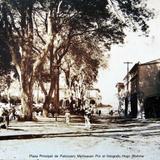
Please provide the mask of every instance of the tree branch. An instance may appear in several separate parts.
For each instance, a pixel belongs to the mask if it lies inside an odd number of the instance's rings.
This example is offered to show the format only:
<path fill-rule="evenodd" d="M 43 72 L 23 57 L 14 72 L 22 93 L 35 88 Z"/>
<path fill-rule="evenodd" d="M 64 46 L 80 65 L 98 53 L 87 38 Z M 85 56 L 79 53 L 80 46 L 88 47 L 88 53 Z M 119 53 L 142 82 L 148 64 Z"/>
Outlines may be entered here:
<path fill-rule="evenodd" d="M 87 29 L 83 31 L 78 33 L 74 33 L 70 36 L 72 37 L 84 35 L 86 33 L 92 32 L 97 30 L 98 29 L 93 29 L 87 30 Z"/>
<path fill-rule="evenodd" d="M 12 14 L 10 10 L 8 10 L 10 18 L 11 18 L 11 23 L 14 29 L 17 33 L 19 37 L 24 38 L 18 29 L 15 25 L 14 19 Z"/>
<path fill-rule="evenodd" d="M 63 1 L 61 0 L 58 5 L 57 10 L 57 15 L 59 15 L 60 11 L 60 7 Z"/>
<path fill-rule="evenodd" d="M 43 84 L 42 80 L 39 79 L 39 84 L 45 96 L 47 96 L 47 92 Z"/>
<path fill-rule="evenodd" d="M 34 51 L 39 54 L 42 54 L 42 51 L 39 51 L 41 50 L 36 47 L 32 46 Z"/>
<path fill-rule="evenodd" d="M 43 44 L 47 44 L 46 43 L 45 41 L 39 33 L 38 28 L 38 26 L 34 17 L 34 22 L 36 27 L 35 31 L 36 31 L 38 37 L 39 37 Z"/>

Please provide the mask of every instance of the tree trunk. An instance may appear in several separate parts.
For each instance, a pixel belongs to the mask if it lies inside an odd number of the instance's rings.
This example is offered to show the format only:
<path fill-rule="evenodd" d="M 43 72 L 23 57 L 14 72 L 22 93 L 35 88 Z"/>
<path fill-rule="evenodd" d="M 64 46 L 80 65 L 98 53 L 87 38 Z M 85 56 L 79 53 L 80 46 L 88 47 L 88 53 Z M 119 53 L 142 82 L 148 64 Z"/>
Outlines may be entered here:
<path fill-rule="evenodd" d="M 32 120 L 32 112 L 33 98 L 31 97 L 33 97 L 31 93 L 33 93 L 29 91 L 25 88 L 22 88 L 21 99 L 22 111 L 23 117 L 21 117 L 25 119 L 23 120 L 28 120 L 28 121 Z"/>
<path fill-rule="evenodd" d="M 55 109 L 54 107 L 56 113 L 60 112 L 59 111 L 59 68 L 57 65 L 57 70 L 55 74 L 55 84 L 54 97 L 54 105 Z"/>
<path fill-rule="evenodd" d="M 56 82 L 57 84 L 57 80 L 58 82 L 59 84 L 59 78 L 58 79 L 56 78 L 60 76 L 59 75 L 59 66 L 57 64 L 56 54 L 56 50 L 58 46 L 59 45 L 55 43 L 58 41 L 57 37 L 59 36 L 56 36 L 55 41 L 54 39 L 55 44 L 52 44 L 49 49 L 50 57 L 50 77 L 51 79 L 50 84 L 50 88 L 48 94 L 45 98 L 45 101 L 43 107 L 43 116 L 46 117 L 48 116 L 49 106 L 51 104 L 53 93 L 56 94 L 55 91 L 55 87 L 57 87 Z M 59 88 L 58 89 L 59 91 Z M 57 109 L 57 106 L 56 107 Z"/>
<path fill-rule="evenodd" d="M 50 105 L 52 101 L 53 94 L 54 92 L 54 104 L 53 104 L 55 108 L 54 109 L 56 113 L 58 113 L 59 103 L 59 68 L 60 67 L 56 66 L 54 68 L 53 66 L 52 72 L 53 70 L 51 81 L 51 83 L 48 95 L 46 95 L 44 104 L 43 105 L 43 116 L 46 117 L 48 116 L 49 105 Z"/>
<path fill-rule="evenodd" d="M 30 62 L 30 57 L 27 55 L 28 51 L 29 50 L 24 50 L 24 57 L 22 58 L 21 67 L 21 98 L 22 112 L 24 120 L 32 120 L 32 113 L 33 97 L 33 92 L 34 78 L 32 64 Z"/>
<path fill-rule="evenodd" d="M 51 102 L 52 97 L 55 85 L 54 84 L 54 79 L 53 64 L 53 44 L 52 44 L 49 49 L 50 55 L 50 76 L 51 80 L 50 83 L 50 87 L 49 91 L 47 95 L 45 95 L 45 101 L 43 105 L 43 115 L 44 117 L 48 117 L 49 106 Z"/>
<path fill-rule="evenodd" d="M 25 63 L 20 67 L 24 68 L 22 69 L 21 78 L 22 78 L 20 84 L 21 82 L 21 99 L 22 111 L 23 117 L 21 117 L 25 120 L 32 120 L 32 113 L 33 97 L 33 81 L 31 77 L 32 76 L 28 74 L 29 70 L 28 69 L 27 64 L 26 62 L 26 66 Z"/>
<path fill-rule="evenodd" d="M 54 81 L 51 81 L 50 89 L 48 95 L 46 95 L 44 104 L 43 105 L 43 115 L 44 117 L 48 117 L 49 106 L 51 102 L 53 93 L 55 88 L 55 84 Z"/>

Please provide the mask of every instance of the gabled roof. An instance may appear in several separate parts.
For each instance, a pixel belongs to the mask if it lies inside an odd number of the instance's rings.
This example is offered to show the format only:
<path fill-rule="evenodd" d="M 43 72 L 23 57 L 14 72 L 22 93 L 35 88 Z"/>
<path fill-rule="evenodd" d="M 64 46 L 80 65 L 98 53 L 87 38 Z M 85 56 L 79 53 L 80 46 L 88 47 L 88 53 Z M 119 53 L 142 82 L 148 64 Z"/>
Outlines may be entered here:
<path fill-rule="evenodd" d="M 138 63 L 137 63 L 130 69 L 129 73 L 131 73 L 136 70 L 137 70 L 138 66 L 141 65 L 139 61 Z"/>
<path fill-rule="evenodd" d="M 126 79 L 127 75 L 131 73 L 138 68 L 138 66 L 144 65 L 155 64 L 160 63 L 160 57 L 159 59 L 153 60 L 148 62 L 142 63 L 139 62 L 134 65 L 130 70 L 128 74 L 125 76 L 123 80 Z"/>
<path fill-rule="evenodd" d="M 118 82 L 116 85 L 116 87 L 124 88 L 124 83 L 122 82 Z"/>
<path fill-rule="evenodd" d="M 137 70 L 137 68 L 140 64 L 140 62 L 139 62 L 135 64 L 129 71 L 123 79 L 124 81 L 127 77 L 127 75 L 128 75 L 134 71 L 136 68 Z"/>
<path fill-rule="evenodd" d="M 160 63 L 160 58 L 155 60 L 154 60 L 144 63 L 140 64 L 142 65 L 144 65 L 153 64 Z"/>

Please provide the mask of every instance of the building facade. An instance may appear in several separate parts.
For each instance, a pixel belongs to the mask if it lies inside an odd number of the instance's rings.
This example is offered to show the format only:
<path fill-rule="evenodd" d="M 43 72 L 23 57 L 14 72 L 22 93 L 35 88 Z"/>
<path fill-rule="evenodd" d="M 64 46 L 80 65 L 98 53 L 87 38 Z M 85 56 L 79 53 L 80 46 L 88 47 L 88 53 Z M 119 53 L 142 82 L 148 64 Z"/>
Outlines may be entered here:
<path fill-rule="evenodd" d="M 128 116 L 134 118 L 159 118 L 160 116 L 160 59 L 156 60 L 141 64 L 140 63 L 136 63 L 129 72 L 124 79 L 124 83 L 123 96 L 125 107 L 125 116 Z"/>

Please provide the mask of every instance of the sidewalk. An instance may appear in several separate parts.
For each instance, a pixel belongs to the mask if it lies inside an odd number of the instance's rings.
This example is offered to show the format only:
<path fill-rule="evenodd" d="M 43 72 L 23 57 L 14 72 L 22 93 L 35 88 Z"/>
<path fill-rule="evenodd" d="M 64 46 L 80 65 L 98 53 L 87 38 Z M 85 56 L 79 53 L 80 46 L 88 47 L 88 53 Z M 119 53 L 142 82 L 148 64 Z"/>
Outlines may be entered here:
<path fill-rule="evenodd" d="M 72 116 L 70 125 L 65 124 L 64 120 L 64 116 L 58 117 L 58 121 L 55 121 L 55 118 L 48 118 L 38 117 L 38 121 L 36 122 L 32 121 L 20 122 L 15 121 L 11 121 L 9 127 L 6 129 L 0 129 L 0 140 L 19 139 L 41 138 L 50 137 L 50 138 L 57 137 L 69 137 L 90 136 L 121 136 L 130 136 L 139 134 L 142 135 L 156 134 L 160 135 L 160 125 L 159 121 L 148 122 L 134 121 L 122 123 L 111 122 L 107 119 L 101 123 L 92 123 L 91 129 L 86 129 L 83 120 L 83 118 L 78 116 Z"/>
<path fill-rule="evenodd" d="M 45 137 L 47 135 L 54 135 L 67 134 L 76 133 L 77 131 L 81 132 L 85 131 L 84 124 L 83 122 L 79 122 L 72 124 L 67 125 L 64 121 L 66 117 L 62 116 L 60 117 L 58 117 L 58 121 L 55 120 L 55 118 L 48 118 L 38 117 L 38 121 L 37 122 L 33 121 L 29 121 L 21 122 L 14 120 L 10 121 L 10 123 L 7 129 L 0 129 L 0 140 L 11 139 L 15 139 L 35 138 Z M 71 117 L 76 119 L 76 121 L 84 121 L 82 120 L 78 120 L 77 117 L 73 116 Z M 75 125 L 76 123 L 76 127 Z"/>

